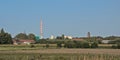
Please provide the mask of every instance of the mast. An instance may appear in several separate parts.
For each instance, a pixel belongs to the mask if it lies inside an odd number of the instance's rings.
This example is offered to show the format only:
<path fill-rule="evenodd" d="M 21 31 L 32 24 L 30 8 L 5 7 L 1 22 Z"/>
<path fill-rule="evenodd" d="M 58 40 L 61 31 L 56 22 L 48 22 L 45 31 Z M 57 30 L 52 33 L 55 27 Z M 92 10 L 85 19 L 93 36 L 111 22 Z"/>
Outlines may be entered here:
<path fill-rule="evenodd" d="M 43 39 L 43 28 L 42 17 L 40 19 L 40 39 Z"/>

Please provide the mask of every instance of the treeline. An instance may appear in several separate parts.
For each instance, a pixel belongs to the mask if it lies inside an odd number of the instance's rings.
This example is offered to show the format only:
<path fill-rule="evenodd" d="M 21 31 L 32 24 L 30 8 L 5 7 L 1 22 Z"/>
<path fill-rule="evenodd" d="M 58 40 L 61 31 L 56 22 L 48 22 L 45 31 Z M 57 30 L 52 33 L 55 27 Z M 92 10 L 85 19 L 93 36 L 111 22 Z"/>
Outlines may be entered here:
<path fill-rule="evenodd" d="M 13 42 L 12 43 L 12 38 L 10 34 L 6 32 L 2 29 L 1 28 L 0 35 L 0 44 L 12 44 Z"/>
<path fill-rule="evenodd" d="M 47 48 L 49 44 L 57 44 L 57 47 L 60 48 L 64 47 L 65 48 L 98 48 L 98 43 L 96 42 L 90 43 L 86 41 L 80 41 L 66 40 L 63 41 L 59 40 L 53 40 L 55 41 L 51 40 L 40 40 L 40 42 L 38 43 L 42 44 L 46 44 Z"/>
<path fill-rule="evenodd" d="M 28 34 L 28 35 L 24 33 L 20 33 L 18 34 L 13 38 L 12 38 L 11 34 L 8 33 L 4 31 L 3 27 L 0 31 L 0 44 L 12 44 L 13 43 L 13 39 L 19 39 L 19 40 L 23 39 L 30 40 L 35 40 L 35 35 L 32 33 Z"/>
<path fill-rule="evenodd" d="M 64 47 L 65 48 L 98 48 L 98 43 L 96 42 L 90 43 L 86 41 L 80 41 L 66 40 L 40 40 L 40 42 L 38 43 L 43 44 L 48 44 L 46 45 L 51 44 L 57 44 L 57 47 L 60 48 Z"/>
<path fill-rule="evenodd" d="M 32 33 L 28 34 L 28 35 L 25 33 L 20 33 L 18 34 L 13 38 L 18 39 L 24 39 L 35 40 L 35 35 Z"/>
<path fill-rule="evenodd" d="M 106 45 L 105 47 L 103 46 L 104 47 L 99 46 L 99 42 L 98 41 L 90 42 L 86 40 L 82 41 L 69 40 L 65 39 L 67 40 L 51 40 L 41 39 L 38 43 L 42 44 L 46 44 L 46 48 L 48 48 L 50 44 L 57 44 L 57 47 L 60 48 L 106 48 Z M 113 46 L 107 48 L 109 48 L 120 49 L 120 43 L 116 43 L 114 44 L 113 45 Z"/>
<path fill-rule="evenodd" d="M 53 40 L 45 39 L 40 39 L 36 40 L 36 38 L 34 34 L 32 33 L 28 34 L 28 35 L 25 33 L 20 33 L 16 35 L 16 36 L 12 38 L 11 34 L 8 33 L 3 30 L 5 29 L 1 29 L 0 34 L 0 44 L 11 44 L 14 42 L 11 40 L 15 39 L 19 39 L 19 40 L 23 39 L 30 40 L 35 40 L 37 44 L 38 43 L 43 44 L 47 44 L 48 47 L 50 43 L 51 44 L 57 44 L 58 46 L 58 47 L 73 48 L 98 48 L 99 47 L 98 44 L 101 44 L 102 39 L 103 40 L 113 40 L 109 42 L 109 44 L 113 44 L 112 48 L 119 48 L 120 46 L 120 37 L 119 36 L 115 36 L 103 37 L 98 36 L 96 37 L 89 37 L 91 38 L 84 37 L 80 39 L 83 39 L 85 41 L 77 41 L 70 39 L 65 39 L 63 34 L 61 37 L 57 37 L 57 38 Z"/>
<path fill-rule="evenodd" d="M 89 42 L 85 41 L 67 41 L 69 42 L 65 42 L 64 45 L 65 48 L 98 48 L 98 43 L 96 42 L 94 42 L 90 44 Z"/>
<path fill-rule="evenodd" d="M 98 36 L 94 37 L 96 36 L 88 38 L 91 40 L 118 40 L 119 39 L 120 41 L 120 36 L 110 36 L 104 37 Z"/>

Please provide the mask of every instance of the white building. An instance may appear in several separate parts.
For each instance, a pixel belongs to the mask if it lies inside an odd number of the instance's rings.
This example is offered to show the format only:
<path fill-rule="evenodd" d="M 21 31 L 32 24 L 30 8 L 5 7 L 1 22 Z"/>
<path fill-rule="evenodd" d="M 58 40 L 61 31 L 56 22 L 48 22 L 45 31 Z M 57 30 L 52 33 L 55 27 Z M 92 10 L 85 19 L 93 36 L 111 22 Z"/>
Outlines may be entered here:
<path fill-rule="evenodd" d="M 72 36 L 64 36 L 65 39 L 72 39 Z"/>
<path fill-rule="evenodd" d="M 107 44 L 111 41 L 114 41 L 112 40 L 102 40 L 101 42 L 105 44 Z"/>
<path fill-rule="evenodd" d="M 55 36 L 51 35 L 50 39 L 55 39 Z"/>

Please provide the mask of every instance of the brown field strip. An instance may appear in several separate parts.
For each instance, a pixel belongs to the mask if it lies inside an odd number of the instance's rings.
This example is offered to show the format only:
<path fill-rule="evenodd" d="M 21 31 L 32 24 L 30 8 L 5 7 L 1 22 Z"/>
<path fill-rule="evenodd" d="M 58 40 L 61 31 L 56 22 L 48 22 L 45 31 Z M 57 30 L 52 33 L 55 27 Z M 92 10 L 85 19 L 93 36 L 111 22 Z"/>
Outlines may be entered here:
<path fill-rule="evenodd" d="M 45 54 L 43 53 L 48 54 L 55 54 L 53 53 L 57 54 L 61 54 L 59 53 L 64 54 L 70 54 L 68 53 L 73 54 L 89 54 L 87 53 L 94 54 L 107 54 L 120 55 L 120 49 L 41 49 L 37 50 L 17 50 L 13 51 L 15 50 L 11 51 L 0 51 L 0 53 L 40 53 Z"/>

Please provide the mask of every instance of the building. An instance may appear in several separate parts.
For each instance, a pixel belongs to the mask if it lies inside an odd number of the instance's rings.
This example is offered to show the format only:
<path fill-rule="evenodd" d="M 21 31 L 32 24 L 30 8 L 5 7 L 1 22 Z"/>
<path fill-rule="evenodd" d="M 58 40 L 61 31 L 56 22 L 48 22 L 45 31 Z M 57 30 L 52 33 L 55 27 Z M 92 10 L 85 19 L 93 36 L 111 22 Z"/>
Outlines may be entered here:
<path fill-rule="evenodd" d="M 51 40 L 56 38 L 54 37 L 56 36 L 50 35 L 52 36 L 48 39 L 52 39 Z"/>
<path fill-rule="evenodd" d="M 84 41 L 84 39 L 80 38 L 72 38 L 72 40 L 79 41 Z"/>
<path fill-rule="evenodd" d="M 64 36 L 65 39 L 72 39 L 72 36 Z"/>
<path fill-rule="evenodd" d="M 91 36 L 90 32 L 88 32 L 87 35 L 88 38 L 92 37 Z"/>
<path fill-rule="evenodd" d="M 111 41 L 115 41 L 113 40 L 102 40 L 101 43 L 106 44 L 107 44 Z"/>
<path fill-rule="evenodd" d="M 16 45 L 28 45 L 36 43 L 35 42 L 35 40 L 13 40 L 13 44 Z"/>

